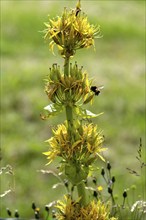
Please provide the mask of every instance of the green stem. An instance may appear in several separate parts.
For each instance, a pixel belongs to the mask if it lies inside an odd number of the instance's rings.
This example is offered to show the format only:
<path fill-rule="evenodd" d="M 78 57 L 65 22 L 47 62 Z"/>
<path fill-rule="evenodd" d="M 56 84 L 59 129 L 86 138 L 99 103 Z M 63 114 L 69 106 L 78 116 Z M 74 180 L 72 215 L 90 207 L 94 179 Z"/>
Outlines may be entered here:
<path fill-rule="evenodd" d="M 64 76 L 69 76 L 69 57 L 65 57 L 64 68 Z"/>
<path fill-rule="evenodd" d="M 87 205 L 86 196 L 85 190 L 85 186 L 84 182 L 82 182 L 77 185 L 78 196 L 81 197 L 80 202 L 81 206 L 83 206 Z"/>
<path fill-rule="evenodd" d="M 72 106 L 68 105 L 66 105 L 66 115 L 68 127 L 68 135 L 69 133 L 71 144 L 73 141 L 73 135 L 74 131 L 73 122 L 73 111 Z M 78 192 L 78 196 L 81 197 L 80 204 L 82 206 L 83 206 L 87 205 L 86 196 L 85 190 L 85 186 L 83 182 L 82 182 L 78 184 L 77 187 Z M 64 77 L 69 77 L 69 57 L 65 57 L 64 68 Z M 67 93 L 66 95 L 66 101 L 67 99 Z"/>
<path fill-rule="evenodd" d="M 72 107 L 68 105 L 66 105 L 66 115 L 68 126 L 68 131 L 71 137 L 71 130 L 73 130 L 73 114 Z M 69 77 L 69 57 L 65 57 L 64 68 L 64 77 Z M 66 98 L 67 100 L 67 96 L 66 94 Z"/>

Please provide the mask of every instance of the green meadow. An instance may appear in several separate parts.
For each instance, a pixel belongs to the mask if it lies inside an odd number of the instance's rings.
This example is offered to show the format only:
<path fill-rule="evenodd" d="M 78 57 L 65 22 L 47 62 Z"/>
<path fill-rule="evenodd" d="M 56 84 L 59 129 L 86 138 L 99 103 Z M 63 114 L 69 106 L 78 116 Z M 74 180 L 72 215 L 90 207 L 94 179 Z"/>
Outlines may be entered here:
<path fill-rule="evenodd" d="M 45 28 L 44 22 L 48 21 L 48 16 L 51 18 L 61 14 L 64 7 L 74 8 L 77 1 L 35 0 L 0 0 L 1 8 L 1 168 L 9 164 L 13 170 L 13 175 L 5 173 L 0 175 L 1 189 L 1 193 L 12 188 L 12 192 L 1 198 L 0 211 L 2 217 L 7 217 L 5 208 L 9 207 L 12 210 L 18 209 L 22 217 L 33 217 L 31 208 L 31 204 L 34 200 L 38 206 L 42 208 L 47 204 L 62 197 L 65 192 L 63 185 L 53 190 L 52 186 L 59 181 L 50 174 L 42 174 L 39 170 L 46 169 L 56 172 L 57 168 L 57 163 L 53 163 L 49 166 L 46 166 L 47 161 L 42 152 L 47 151 L 48 147 L 45 141 L 51 137 L 51 128 L 59 123 L 63 122 L 65 117 L 64 112 L 60 115 L 45 121 L 41 120 L 40 114 L 44 112 L 43 108 L 50 103 L 44 91 L 44 79 L 49 72 L 49 68 L 53 63 L 57 63 L 63 66 L 63 59 L 58 54 L 57 50 L 55 50 L 55 57 L 49 50 L 49 45 L 44 42 L 42 30 Z M 87 14 L 90 21 L 94 24 L 100 24 L 101 30 L 102 38 L 94 40 L 96 49 L 85 49 L 78 52 L 72 60 L 73 64 L 76 60 L 79 66 L 83 66 L 93 80 L 93 85 L 105 85 L 99 96 L 95 98 L 93 104 L 86 107 L 94 113 L 104 112 L 105 113 L 93 120 L 103 131 L 105 138 L 105 145 L 108 149 L 104 156 L 110 161 L 112 167 L 112 171 L 116 178 L 115 189 L 115 194 L 118 196 L 120 205 L 122 202 L 122 194 L 125 189 L 129 189 L 130 201 L 134 202 L 133 198 L 137 200 L 145 197 L 146 193 L 144 189 L 146 179 L 144 171 L 139 177 L 131 174 L 126 168 L 133 169 L 140 173 L 140 163 L 136 158 L 139 145 L 139 139 L 142 138 L 143 153 L 142 154 L 143 160 L 146 160 L 145 140 L 145 48 L 144 42 L 145 29 L 145 2 L 137 0 L 126 1 L 100 0 L 88 1 L 81 1 L 83 11 Z M 96 174 L 100 185 L 102 182 L 100 170 L 104 165 L 104 162 L 98 161 Z M 131 185 L 136 185 L 136 189 L 134 195 L 131 191 Z"/>

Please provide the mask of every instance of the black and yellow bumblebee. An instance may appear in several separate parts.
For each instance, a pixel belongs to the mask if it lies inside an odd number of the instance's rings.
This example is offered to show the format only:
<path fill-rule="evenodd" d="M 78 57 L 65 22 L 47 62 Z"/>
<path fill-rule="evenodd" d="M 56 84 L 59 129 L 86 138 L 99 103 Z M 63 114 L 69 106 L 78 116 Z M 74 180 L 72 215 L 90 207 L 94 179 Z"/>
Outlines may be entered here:
<path fill-rule="evenodd" d="M 103 86 L 92 86 L 91 85 L 90 90 L 94 92 L 96 96 L 97 95 L 98 96 L 103 88 L 105 87 Z"/>

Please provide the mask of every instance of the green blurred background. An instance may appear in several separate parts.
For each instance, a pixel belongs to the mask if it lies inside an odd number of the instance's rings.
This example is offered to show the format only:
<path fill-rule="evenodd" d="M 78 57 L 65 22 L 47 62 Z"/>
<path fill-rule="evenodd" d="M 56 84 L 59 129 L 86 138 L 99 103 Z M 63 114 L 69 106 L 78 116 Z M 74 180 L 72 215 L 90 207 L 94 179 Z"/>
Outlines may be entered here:
<path fill-rule="evenodd" d="M 1 207 L 0 211 L 2 216 L 6 216 L 5 206 L 13 210 L 19 209 L 22 217 L 31 217 L 31 202 L 35 201 L 40 207 L 56 199 L 60 198 L 65 191 L 61 186 L 55 190 L 50 187 L 58 181 L 50 175 L 45 175 L 36 171 L 43 169 L 56 169 L 57 163 L 53 164 L 48 167 L 45 166 L 47 159 L 41 154 L 48 149 L 44 141 L 51 136 L 51 127 L 63 121 L 64 115 L 58 116 L 47 121 L 41 121 L 40 116 L 44 106 L 48 105 L 48 99 L 44 92 L 44 80 L 52 64 L 57 62 L 58 64 L 63 65 L 63 60 L 56 52 L 56 56 L 52 55 L 47 44 L 44 43 L 43 36 L 41 32 L 44 28 L 44 22 L 48 21 L 48 16 L 53 17 L 61 14 L 64 7 L 74 8 L 77 1 L 71 1 L 17 0 L 1 0 L 1 100 L 1 148 L 2 154 L 1 167 L 10 164 L 13 168 L 15 174 L 14 178 L 15 184 L 11 175 L 3 174 L 0 176 L 1 180 L 1 193 L 11 187 L 15 190 L 1 199 Z M 96 97 L 92 106 L 87 107 L 95 113 L 105 112 L 98 118 L 93 120 L 104 131 L 105 139 L 105 146 L 109 148 L 106 156 L 111 163 L 113 168 L 113 173 L 116 177 L 117 182 L 116 193 L 120 195 L 123 189 L 128 188 L 133 184 L 137 184 L 137 197 L 140 193 L 143 197 L 145 195 L 143 190 L 145 178 L 144 173 L 142 179 L 129 174 L 126 168 L 136 169 L 139 173 L 139 164 L 136 158 L 140 137 L 142 138 L 143 146 L 145 150 L 145 105 L 144 44 L 144 28 L 145 6 L 144 1 L 97 1 L 82 1 L 82 9 L 88 16 L 90 21 L 95 24 L 100 24 L 103 37 L 95 40 L 96 48 L 96 52 L 93 49 L 78 51 L 72 62 L 78 61 L 79 65 L 84 66 L 84 68 L 94 80 L 94 85 L 104 85 L 104 89 L 99 97 Z M 105 166 L 100 161 L 98 167 Z M 142 155 L 145 156 L 146 151 L 144 150 Z M 96 175 L 100 175 L 99 170 Z"/>

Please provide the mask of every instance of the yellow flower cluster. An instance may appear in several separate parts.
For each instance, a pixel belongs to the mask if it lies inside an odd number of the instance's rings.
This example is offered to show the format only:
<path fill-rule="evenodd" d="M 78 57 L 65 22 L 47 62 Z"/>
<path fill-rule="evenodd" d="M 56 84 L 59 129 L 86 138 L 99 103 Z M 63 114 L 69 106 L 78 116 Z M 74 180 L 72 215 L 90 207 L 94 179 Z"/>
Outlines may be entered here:
<path fill-rule="evenodd" d="M 109 217 L 109 208 L 99 200 L 100 201 L 96 202 L 93 200 L 86 206 L 82 207 L 81 208 L 78 201 L 74 201 L 69 197 L 71 196 L 65 196 L 65 201 L 58 201 L 56 207 L 58 210 L 58 212 L 56 214 L 56 219 L 61 220 L 117 220 L 117 218 L 111 217 Z"/>
<path fill-rule="evenodd" d="M 94 95 L 92 94 L 90 90 L 90 86 L 91 82 L 89 81 L 86 73 L 82 71 L 82 68 L 78 68 L 77 64 L 74 65 L 70 64 L 70 67 L 69 76 L 65 76 L 61 73 L 60 68 L 57 64 L 53 64 L 47 79 L 46 78 L 46 83 L 45 90 L 49 99 L 54 103 L 58 104 L 59 105 L 64 105 L 73 106 L 78 102 L 83 101 L 81 102 L 85 102 L 90 95 L 91 99 L 92 99 Z"/>
<path fill-rule="evenodd" d="M 103 136 L 102 136 L 100 131 L 97 131 L 97 126 L 96 126 L 91 123 L 92 124 L 86 124 L 82 125 L 82 129 L 77 129 L 75 133 L 76 135 L 75 139 L 72 144 L 70 141 L 69 135 L 67 131 L 67 127 L 66 124 L 62 124 L 57 126 L 57 127 L 58 128 L 53 130 L 54 136 L 52 137 L 48 140 L 45 142 L 48 142 L 51 148 L 46 152 L 43 154 L 47 155 L 47 159 L 49 159 L 49 163 L 51 163 L 57 156 L 61 156 L 65 161 L 68 161 L 74 159 L 78 160 L 82 163 L 88 165 L 90 165 L 95 159 L 98 155 L 102 160 L 104 160 L 102 156 L 99 154 L 103 151 L 107 149 L 106 148 L 102 148 L 101 145 L 103 141 Z"/>
<path fill-rule="evenodd" d="M 78 14 L 76 10 L 69 10 L 69 11 L 65 8 L 64 7 L 64 11 L 61 17 L 58 16 L 57 18 L 53 20 L 49 19 L 49 23 L 45 23 L 46 28 L 45 31 L 45 35 L 44 37 L 47 41 L 47 39 L 51 40 L 50 45 L 49 43 L 50 47 L 53 53 L 53 48 L 56 43 L 61 54 L 64 57 L 69 57 L 74 55 L 76 50 L 82 48 L 87 48 L 93 45 L 94 45 L 94 37 L 96 36 L 100 37 L 100 26 L 95 27 L 94 25 L 90 25 L 90 24 L 87 19 L 87 16 L 79 11 L 79 13 Z"/>

